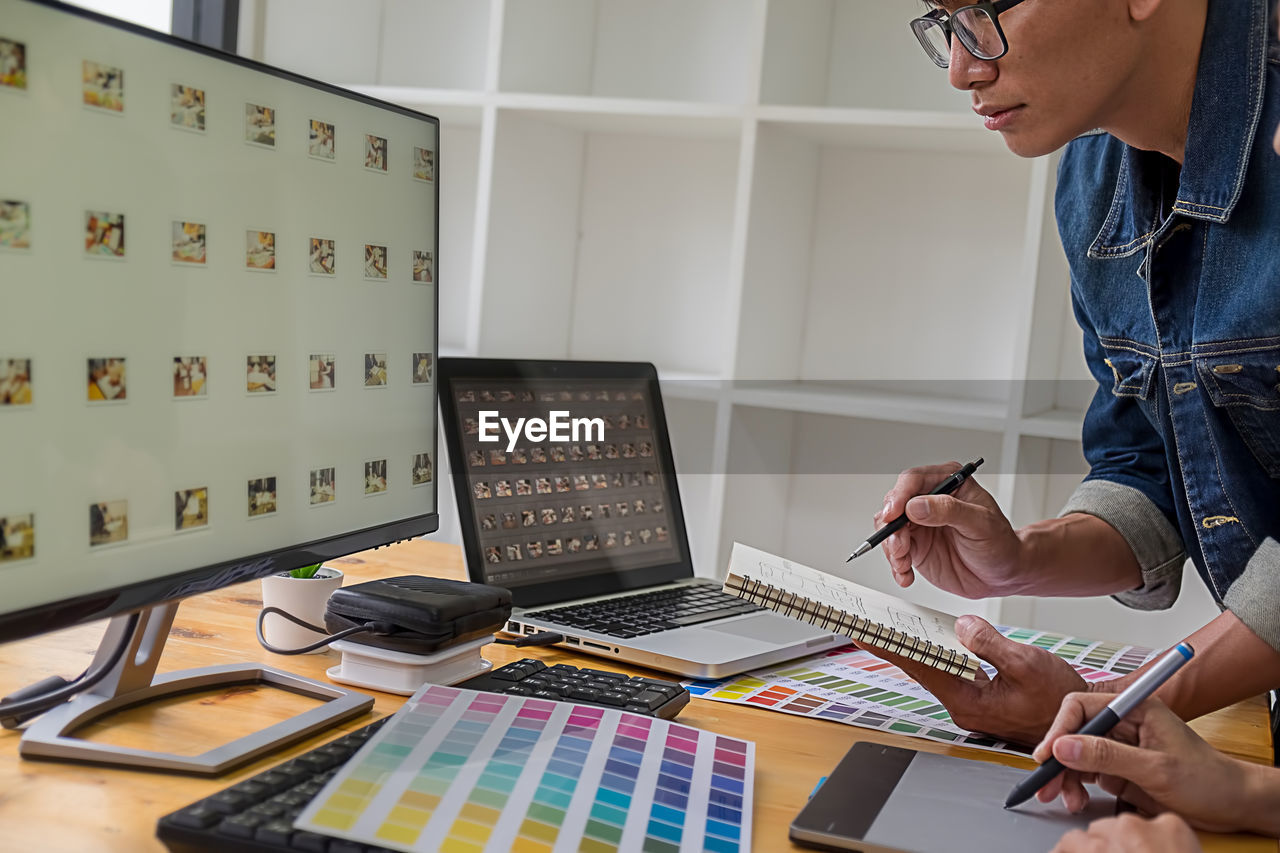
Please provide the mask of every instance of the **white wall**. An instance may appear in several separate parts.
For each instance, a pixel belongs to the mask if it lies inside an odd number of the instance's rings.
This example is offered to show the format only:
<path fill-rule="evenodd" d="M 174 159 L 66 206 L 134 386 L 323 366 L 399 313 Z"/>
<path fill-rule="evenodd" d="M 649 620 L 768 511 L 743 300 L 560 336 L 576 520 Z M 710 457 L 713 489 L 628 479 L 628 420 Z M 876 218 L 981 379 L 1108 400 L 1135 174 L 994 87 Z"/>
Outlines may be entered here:
<path fill-rule="evenodd" d="M 70 4 L 74 5 L 167 33 L 171 32 L 172 7 L 171 0 L 67 0 Z"/>

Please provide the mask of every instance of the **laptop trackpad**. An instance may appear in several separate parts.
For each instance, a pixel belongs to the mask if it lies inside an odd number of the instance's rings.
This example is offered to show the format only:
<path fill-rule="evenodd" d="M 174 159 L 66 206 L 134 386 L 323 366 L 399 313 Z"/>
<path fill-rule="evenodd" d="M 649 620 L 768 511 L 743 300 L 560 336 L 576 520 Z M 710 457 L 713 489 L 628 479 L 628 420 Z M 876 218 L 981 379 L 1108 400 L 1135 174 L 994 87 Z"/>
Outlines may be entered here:
<path fill-rule="evenodd" d="M 797 620 L 771 613 L 759 613 L 722 623 L 713 623 L 699 626 L 706 630 L 748 638 L 780 643 L 797 642 L 826 634 L 819 629 Z"/>

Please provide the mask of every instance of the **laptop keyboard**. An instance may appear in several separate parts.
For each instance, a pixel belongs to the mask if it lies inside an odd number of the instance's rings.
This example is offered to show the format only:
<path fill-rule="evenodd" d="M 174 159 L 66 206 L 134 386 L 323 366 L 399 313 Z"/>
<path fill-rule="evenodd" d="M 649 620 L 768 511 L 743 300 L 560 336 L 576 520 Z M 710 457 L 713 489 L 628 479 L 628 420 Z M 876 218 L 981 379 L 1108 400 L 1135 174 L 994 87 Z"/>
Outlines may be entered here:
<path fill-rule="evenodd" d="M 551 621 L 571 627 L 625 639 L 651 634 L 762 610 L 759 606 L 723 592 L 718 588 L 710 585 L 688 585 L 583 604 L 526 612 L 525 617 Z"/>

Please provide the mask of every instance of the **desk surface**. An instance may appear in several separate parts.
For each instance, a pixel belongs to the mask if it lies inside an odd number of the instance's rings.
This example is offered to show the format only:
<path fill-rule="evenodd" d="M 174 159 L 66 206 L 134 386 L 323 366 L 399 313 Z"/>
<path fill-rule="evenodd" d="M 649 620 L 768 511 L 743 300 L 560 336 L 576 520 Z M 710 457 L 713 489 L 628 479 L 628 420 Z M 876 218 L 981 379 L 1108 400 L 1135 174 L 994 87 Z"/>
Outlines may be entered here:
<path fill-rule="evenodd" d="M 0 734 L 0 849 L 54 851 L 139 853 L 164 849 L 154 837 L 156 819 L 167 813 L 331 738 L 322 735 L 216 780 L 19 759 L 17 733 L 3 730 Z M 787 828 L 819 777 L 828 773 L 854 741 L 869 740 L 1029 767 L 1019 759 L 828 722 L 696 699 L 676 718 L 682 723 L 757 742 L 753 836 L 757 850 L 801 849 L 788 844 Z M 200 694 L 118 713 L 111 727 L 81 733 L 93 740 L 196 753 L 300 711 L 315 701 L 276 690 L 251 686 Z M 260 585 L 255 581 L 189 599 L 180 607 L 159 667 L 161 672 L 220 663 L 257 661 L 324 681 L 324 670 L 336 662 L 337 652 L 286 658 L 269 654 L 257 644 L 253 627 L 260 604 Z M 102 635 L 101 623 L 67 630 L 6 646 L 0 658 L 0 696 L 52 674 L 75 675 L 89 663 Z M 456 547 L 418 540 L 332 562 L 347 574 L 346 584 L 402 574 L 465 577 L 461 554 Z M 1260 699 L 1222 710 L 1195 723 L 1195 728 L 1215 746 L 1240 758 L 1269 764 L 1271 749 L 1266 707 Z M 483 655 L 498 664 L 529 655 L 548 661 L 641 672 L 625 665 L 550 648 L 522 650 L 490 644 Z M 1277 851 L 1276 841 L 1253 837 L 1201 835 L 1207 850 Z M 397 710 L 404 697 L 377 692 L 374 717 L 362 716 L 337 728 L 348 731 Z"/>

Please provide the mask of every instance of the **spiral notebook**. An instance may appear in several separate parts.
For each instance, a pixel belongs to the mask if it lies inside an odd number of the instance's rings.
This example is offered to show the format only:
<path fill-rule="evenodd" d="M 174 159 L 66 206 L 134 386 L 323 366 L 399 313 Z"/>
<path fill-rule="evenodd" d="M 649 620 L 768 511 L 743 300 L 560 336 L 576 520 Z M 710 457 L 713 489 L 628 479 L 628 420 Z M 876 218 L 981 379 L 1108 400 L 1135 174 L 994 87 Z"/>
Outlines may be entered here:
<path fill-rule="evenodd" d="M 955 616 L 918 605 L 735 542 L 723 591 L 782 614 L 970 680 L 975 680 L 981 664 L 955 637 Z"/>

